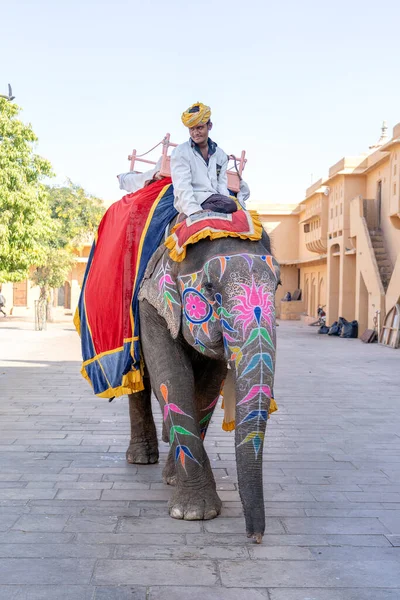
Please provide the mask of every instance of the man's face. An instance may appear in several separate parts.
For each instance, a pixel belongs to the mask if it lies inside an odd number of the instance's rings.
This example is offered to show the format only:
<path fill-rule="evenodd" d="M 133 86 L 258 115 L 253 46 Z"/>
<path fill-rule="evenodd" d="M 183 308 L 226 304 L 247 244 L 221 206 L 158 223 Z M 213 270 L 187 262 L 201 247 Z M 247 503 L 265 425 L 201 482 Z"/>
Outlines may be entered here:
<path fill-rule="evenodd" d="M 201 124 L 197 126 L 189 128 L 190 137 L 196 144 L 200 145 L 206 142 L 208 138 L 209 132 L 212 128 L 212 123 L 208 122 L 207 124 Z"/>

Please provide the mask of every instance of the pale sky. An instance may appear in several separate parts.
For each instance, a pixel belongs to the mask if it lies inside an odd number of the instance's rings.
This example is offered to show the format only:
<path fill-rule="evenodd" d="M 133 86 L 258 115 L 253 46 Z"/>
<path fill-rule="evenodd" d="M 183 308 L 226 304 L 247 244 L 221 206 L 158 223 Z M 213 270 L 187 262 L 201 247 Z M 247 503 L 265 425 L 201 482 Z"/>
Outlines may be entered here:
<path fill-rule="evenodd" d="M 396 0 L 339 0 L 332 2 L 309 0 L 255 0 L 220 2 L 186 0 L 110 1 L 2 0 L 0 8 L 0 93 L 5 93 L 10 81 L 18 104 L 23 107 L 22 119 L 31 123 L 39 139 L 37 151 L 51 161 L 60 182 L 67 177 L 108 202 L 122 197 L 114 175 L 129 170 L 127 156 L 133 147 L 142 153 L 160 141 L 167 131 L 178 144 L 188 139 L 187 131 L 179 119 L 183 110 L 198 100 L 212 106 L 213 138 L 227 153 L 247 152 L 248 164 L 245 173 L 255 203 L 301 202 L 306 188 L 342 156 L 362 153 L 379 138 L 382 119 L 386 119 L 390 130 L 400 119 L 400 46 L 399 41 L 400 1 Z"/>

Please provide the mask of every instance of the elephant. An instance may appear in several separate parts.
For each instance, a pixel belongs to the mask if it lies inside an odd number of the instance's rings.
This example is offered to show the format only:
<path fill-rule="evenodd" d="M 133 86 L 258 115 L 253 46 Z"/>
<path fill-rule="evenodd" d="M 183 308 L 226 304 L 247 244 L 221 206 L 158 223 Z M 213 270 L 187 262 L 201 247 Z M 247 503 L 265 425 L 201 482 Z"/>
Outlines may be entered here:
<path fill-rule="evenodd" d="M 170 450 L 163 473 L 164 482 L 174 485 L 169 505 L 169 513 L 172 518 L 189 520 L 212 519 L 220 514 L 222 504 L 218 495 L 209 459 L 204 448 L 203 441 L 227 373 L 234 383 L 235 407 L 235 445 L 239 490 L 244 512 L 247 536 L 260 543 L 265 530 L 265 515 L 262 476 L 262 452 L 273 387 L 276 342 L 275 293 L 279 280 L 279 266 L 271 251 L 269 238 L 264 231 L 261 241 L 252 241 L 229 237 L 214 240 L 204 239 L 189 247 L 183 262 L 173 262 L 162 243 L 149 262 L 142 284 L 139 299 L 141 347 L 148 375 L 144 378 L 144 391 L 129 396 L 131 439 L 126 458 L 131 463 L 154 463 L 158 461 L 157 435 L 151 408 L 150 396 L 152 389 L 161 405 L 163 417 L 163 439 L 170 442 Z"/>

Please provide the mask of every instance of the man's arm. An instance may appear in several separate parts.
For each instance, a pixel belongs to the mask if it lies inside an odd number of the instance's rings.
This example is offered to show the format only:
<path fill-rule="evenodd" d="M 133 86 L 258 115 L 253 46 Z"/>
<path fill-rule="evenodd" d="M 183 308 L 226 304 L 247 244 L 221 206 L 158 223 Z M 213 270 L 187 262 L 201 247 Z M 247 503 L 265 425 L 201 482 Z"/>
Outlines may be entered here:
<path fill-rule="evenodd" d="M 219 194 L 221 194 L 225 196 L 230 196 L 227 185 L 228 185 L 227 173 L 228 159 L 229 161 L 228 156 L 225 155 L 225 159 L 222 164 L 218 178 L 217 190 Z"/>
<path fill-rule="evenodd" d="M 171 176 L 174 188 L 174 194 L 175 196 L 174 205 L 177 211 L 185 214 L 188 216 L 197 212 L 202 209 L 201 205 L 196 201 L 193 191 L 191 172 L 189 160 L 182 152 L 175 148 L 171 155 L 171 160 L 170 164 L 171 168 Z"/>

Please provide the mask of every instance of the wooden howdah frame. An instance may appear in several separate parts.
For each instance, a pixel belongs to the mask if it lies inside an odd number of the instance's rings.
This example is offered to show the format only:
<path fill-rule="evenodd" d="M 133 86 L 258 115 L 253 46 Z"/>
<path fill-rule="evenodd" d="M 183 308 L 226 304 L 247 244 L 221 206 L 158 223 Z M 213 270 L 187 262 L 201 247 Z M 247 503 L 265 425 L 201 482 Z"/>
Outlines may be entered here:
<path fill-rule="evenodd" d="M 147 155 L 160 145 L 162 145 L 162 159 L 160 173 L 162 176 L 169 177 L 171 173 L 170 168 L 170 158 L 169 149 L 177 146 L 178 144 L 172 143 L 170 140 L 170 135 L 168 132 L 159 144 L 158 144 L 151 150 L 139 156 L 136 149 L 133 150 L 131 155 L 127 156 L 130 163 L 130 171 L 135 171 L 135 163 L 138 162 L 145 163 L 154 166 L 157 161 L 153 161 L 142 157 Z M 240 189 L 240 183 L 243 171 L 247 162 L 246 153 L 243 149 L 239 159 L 234 155 L 228 155 L 230 165 L 228 164 L 227 174 L 228 182 L 228 189 L 233 192 L 237 193 Z"/>

